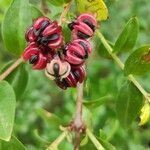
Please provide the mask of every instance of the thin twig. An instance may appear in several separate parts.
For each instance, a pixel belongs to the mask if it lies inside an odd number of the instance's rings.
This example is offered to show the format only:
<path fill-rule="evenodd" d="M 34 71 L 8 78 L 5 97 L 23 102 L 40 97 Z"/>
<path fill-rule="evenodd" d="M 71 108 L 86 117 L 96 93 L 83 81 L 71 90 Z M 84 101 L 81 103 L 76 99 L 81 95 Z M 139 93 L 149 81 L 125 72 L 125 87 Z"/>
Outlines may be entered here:
<path fill-rule="evenodd" d="M 77 129 L 78 129 L 83 125 L 82 118 L 82 109 L 83 95 L 83 83 L 80 84 L 80 82 L 77 86 L 77 95 L 76 106 L 76 110 L 74 120 L 74 124 L 76 128 Z"/>
<path fill-rule="evenodd" d="M 0 81 L 5 79 L 10 73 L 20 65 L 23 61 L 22 57 L 18 59 L 17 60 L 17 61 L 8 68 L 4 73 L 0 75 Z"/>
<path fill-rule="evenodd" d="M 65 17 L 70 9 L 72 2 L 72 0 L 64 6 L 64 10 L 61 14 L 59 22 L 60 26 L 62 24 L 65 18 Z"/>
<path fill-rule="evenodd" d="M 114 60 L 123 71 L 124 69 L 124 64 L 123 63 L 118 56 L 114 53 L 113 54 L 113 49 L 111 47 L 108 43 L 107 41 L 102 34 L 98 31 L 97 30 L 97 34 L 103 44 L 107 50 L 108 52 Z M 128 78 L 139 90 L 143 95 L 146 100 L 150 103 L 150 97 L 149 97 L 147 92 L 145 90 L 135 78 L 133 75 L 129 75 Z"/>
<path fill-rule="evenodd" d="M 79 150 L 80 146 L 80 142 L 81 134 L 80 132 L 76 132 L 75 134 L 74 145 L 74 150 Z"/>
<path fill-rule="evenodd" d="M 84 83 L 79 84 L 81 83 L 79 83 L 77 86 L 77 95 L 76 106 L 76 110 L 73 122 L 72 127 L 75 132 L 74 146 L 74 150 L 79 150 L 80 144 L 80 136 L 82 135 L 80 135 L 83 131 L 84 130 L 84 126 L 82 118 L 82 113 L 83 97 L 83 89 Z"/>
<path fill-rule="evenodd" d="M 86 133 L 90 139 L 97 149 L 98 150 L 105 150 L 105 149 L 96 138 L 94 134 L 93 136 L 93 134 L 87 127 L 86 132 Z"/>

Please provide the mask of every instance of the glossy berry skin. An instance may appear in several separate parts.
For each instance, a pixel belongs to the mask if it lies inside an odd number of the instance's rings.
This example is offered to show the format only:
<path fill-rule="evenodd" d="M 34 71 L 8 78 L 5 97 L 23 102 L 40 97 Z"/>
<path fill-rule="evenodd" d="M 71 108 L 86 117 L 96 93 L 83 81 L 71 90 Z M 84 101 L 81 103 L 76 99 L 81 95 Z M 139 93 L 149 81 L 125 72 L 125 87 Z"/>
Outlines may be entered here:
<path fill-rule="evenodd" d="M 97 26 L 97 22 L 94 16 L 90 14 L 83 14 L 81 15 L 73 22 L 69 24 L 69 28 L 72 30 L 73 38 L 74 39 L 87 39 L 93 36 L 96 28 Z"/>
<path fill-rule="evenodd" d="M 92 50 L 89 42 L 85 40 L 79 39 L 73 41 L 65 47 L 65 60 L 70 63 L 70 64 L 74 66 L 78 66 L 82 65 L 85 61 L 86 58 L 88 58 L 88 56 L 91 52 Z"/>
<path fill-rule="evenodd" d="M 46 17 L 41 17 L 34 21 L 33 26 L 30 27 L 26 32 L 25 37 L 27 42 L 34 42 L 41 47 L 49 47 L 49 50 L 56 49 L 60 48 L 63 43 L 62 29 L 55 20 L 53 23 L 51 20 Z"/>
<path fill-rule="evenodd" d="M 86 73 L 84 68 L 82 67 L 77 67 L 79 68 L 72 69 L 69 75 L 65 78 L 61 80 L 55 80 L 55 82 L 61 89 L 65 90 L 69 87 L 73 87 L 74 88 L 76 87 L 78 83 L 82 83 L 84 80 L 86 76 Z"/>
<path fill-rule="evenodd" d="M 63 43 L 62 28 L 63 27 L 59 26 L 57 22 L 53 22 L 47 26 L 43 31 L 41 34 L 41 36 L 38 40 L 39 44 L 48 45 L 49 48 L 51 49 L 55 49 L 60 48 Z"/>
<path fill-rule="evenodd" d="M 33 69 L 37 70 L 41 70 L 45 68 L 47 63 L 47 62 L 50 58 L 47 57 L 50 55 L 45 55 L 41 53 L 39 48 L 37 47 L 35 43 L 31 43 L 24 51 L 22 56 L 25 61 L 29 61 L 30 64 L 33 64 Z"/>
<path fill-rule="evenodd" d="M 56 55 L 51 62 L 47 64 L 45 71 L 46 76 L 52 80 L 62 80 L 62 79 L 67 77 L 69 75 L 71 68 L 69 63 L 65 61 L 60 59 L 59 56 Z"/>

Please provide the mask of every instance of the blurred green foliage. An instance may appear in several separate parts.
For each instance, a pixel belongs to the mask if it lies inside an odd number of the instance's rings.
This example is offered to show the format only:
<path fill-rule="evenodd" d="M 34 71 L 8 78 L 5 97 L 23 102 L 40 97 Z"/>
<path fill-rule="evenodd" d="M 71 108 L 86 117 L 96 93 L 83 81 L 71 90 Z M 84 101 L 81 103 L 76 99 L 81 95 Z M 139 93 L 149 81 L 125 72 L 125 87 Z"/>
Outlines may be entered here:
<path fill-rule="evenodd" d="M 89 58 L 87 67 L 88 73 L 88 77 L 85 84 L 84 96 L 87 101 L 97 100 L 102 97 L 108 98 L 105 103 L 99 105 L 99 106 L 89 110 L 87 105 L 84 114 L 84 119 L 86 119 L 93 128 L 95 135 L 99 138 L 105 139 L 115 146 L 117 150 L 144 150 L 150 148 L 150 122 L 141 127 L 138 126 L 139 118 L 137 118 L 128 130 L 122 128 L 117 119 L 115 105 L 116 97 L 121 86 L 125 81 L 126 79 L 123 75 L 123 73 L 113 61 L 109 57 L 107 53 L 102 50 L 101 43 L 97 44 L 97 39 L 95 38 L 93 53 L 91 58 Z M 54 83 L 45 77 L 44 72 L 33 71 L 29 65 L 24 65 L 28 71 L 29 77 L 27 88 L 22 97 L 17 100 L 17 107 L 13 134 L 26 146 L 28 150 L 39 150 L 43 149 L 57 137 L 61 132 L 58 127 L 42 115 L 44 112 L 40 109 L 42 108 L 60 117 L 60 121 L 65 127 L 71 119 L 75 109 L 76 89 L 69 89 L 66 91 L 59 90 Z M 100 29 L 107 39 L 114 44 L 129 18 L 136 16 L 139 20 L 140 31 L 139 33 L 138 40 L 135 47 L 137 48 L 148 43 L 150 40 L 149 36 L 150 34 L 150 17 L 149 0 L 124 0 L 126 1 L 118 0 L 105 0 L 109 10 L 109 20 L 101 22 Z M 0 34 L 0 69 L 8 62 L 14 59 L 14 57 L 6 51 Z M 150 92 L 150 77 L 148 73 L 137 78 L 145 89 Z M 10 4 L 11 0 L 0 0 L 0 25 L 1 25 L 4 14 Z M 51 12 L 48 16 L 58 19 L 62 10 L 62 7 L 55 7 L 48 3 L 48 6 Z M 68 150 L 73 149 L 72 144 L 65 141 L 58 147 L 62 150 Z M 93 145 L 89 140 L 86 145 L 81 147 L 81 150 L 95 150 Z M 40 8 L 39 0 L 30 0 L 30 2 L 38 8 Z M 70 19 L 74 16 L 74 5 L 71 12 L 67 17 Z M 126 60 L 128 53 L 121 55 L 122 59 Z M 66 37 L 68 41 L 69 32 Z M 64 29 L 64 33 L 66 33 L 66 29 Z M 105 59 L 106 55 L 109 59 Z"/>

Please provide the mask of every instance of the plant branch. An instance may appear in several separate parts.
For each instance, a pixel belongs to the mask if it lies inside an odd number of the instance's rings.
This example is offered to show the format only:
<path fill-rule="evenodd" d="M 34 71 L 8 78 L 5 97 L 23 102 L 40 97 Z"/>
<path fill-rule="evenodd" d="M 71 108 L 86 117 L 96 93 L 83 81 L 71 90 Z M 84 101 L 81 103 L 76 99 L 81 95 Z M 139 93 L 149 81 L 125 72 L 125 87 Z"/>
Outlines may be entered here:
<path fill-rule="evenodd" d="M 80 134 L 84 131 L 84 127 L 85 127 L 82 120 L 82 113 L 83 97 L 83 91 L 84 83 L 78 83 L 77 88 L 77 95 L 76 106 L 76 110 L 74 118 L 72 125 L 71 129 L 72 127 L 72 131 L 73 130 L 75 131 L 75 135 L 74 146 L 74 150 L 78 150 L 80 146 L 80 136 L 81 136 Z"/>
<path fill-rule="evenodd" d="M 68 131 L 66 130 L 62 132 L 58 138 L 57 136 L 57 139 L 45 150 L 57 150 L 58 147 L 61 142 L 67 137 Z"/>
<path fill-rule="evenodd" d="M 59 23 L 60 25 L 64 22 L 65 18 L 65 17 L 67 14 L 71 6 L 72 2 L 72 0 L 64 6 L 64 10 L 61 15 L 60 18 Z"/>
<path fill-rule="evenodd" d="M 16 60 L 18 61 L 14 62 L 15 63 L 11 65 L 4 73 L 0 75 L 0 81 L 5 79 L 10 73 L 20 65 L 23 61 L 22 57 L 18 59 Z"/>
<path fill-rule="evenodd" d="M 113 49 L 111 47 L 108 43 L 107 41 L 102 34 L 98 31 L 97 30 L 97 34 L 103 44 L 107 50 L 108 52 L 114 60 L 123 71 L 124 69 L 124 64 L 123 63 L 118 56 L 114 53 L 113 54 Z M 146 100 L 150 103 L 150 97 L 149 97 L 147 92 L 145 90 L 135 78 L 133 75 L 129 75 L 128 78 L 139 90 L 143 95 Z"/>
<path fill-rule="evenodd" d="M 80 82 L 77 86 L 77 95 L 76 106 L 76 110 L 74 120 L 74 124 L 77 130 L 78 129 L 82 126 L 83 123 L 82 120 L 82 109 L 83 95 L 83 84 L 85 83 L 81 83 L 80 85 Z"/>
<path fill-rule="evenodd" d="M 98 150 L 106 150 L 104 148 L 96 138 L 94 134 L 93 136 L 93 134 L 87 127 L 86 132 L 86 133 L 95 146 L 97 149 Z"/>

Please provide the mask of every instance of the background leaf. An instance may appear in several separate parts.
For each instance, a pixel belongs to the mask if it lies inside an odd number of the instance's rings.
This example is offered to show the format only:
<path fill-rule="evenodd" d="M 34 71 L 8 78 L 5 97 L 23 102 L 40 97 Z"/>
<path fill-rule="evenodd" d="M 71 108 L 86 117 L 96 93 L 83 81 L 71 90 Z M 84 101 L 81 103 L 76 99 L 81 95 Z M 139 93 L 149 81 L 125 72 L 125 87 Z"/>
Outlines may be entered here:
<path fill-rule="evenodd" d="M 8 84 L 11 84 L 14 89 L 16 95 L 16 99 L 19 100 L 23 94 L 26 89 L 28 82 L 29 76 L 28 78 L 28 73 L 25 67 L 25 64 L 23 63 L 18 67 L 5 78 L 6 81 L 10 83 Z M 14 63 L 14 61 L 10 61 L 12 62 L 7 63 L 2 69 L 0 72 L 1 73 L 3 72 Z"/>
<path fill-rule="evenodd" d="M 134 46 L 136 42 L 138 35 L 139 29 L 139 25 L 138 20 L 135 16 L 134 18 L 131 18 L 126 25 L 122 32 L 119 36 L 114 46 L 114 52 L 119 53 L 117 52 L 127 51 L 131 50 Z"/>
<path fill-rule="evenodd" d="M 60 118 L 54 114 L 51 113 L 43 109 L 37 109 L 36 112 L 49 126 L 52 126 L 56 128 L 59 128 L 60 125 L 62 125 L 62 121 L 61 118 Z"/>
<path fill-rule="evenodd" d="M 60 6 L 64 4 L 64 0 L 48 0 L 48 2 L 55 6 Z"/>
<path fill-rule="evenodd" d="M 117 97 L 116 106 L 117 116 L 121 125 L 125 128 L 129 128 L 129 127 L 133 121 L 137 116 L 139 113 L 143 103 L 143 96 L 137 88 L 130 82 L 126 82 L 122 87 L 119 92 Z"/>
<path fill-rule="evenodd" d="M 150 71 L 150 45 L 146 45 L 148 46 L 144 46 L 140 48 L 139 48 L 132 53 L 128 58 L 125 63 L 125 68 L 124 70 L 126 75 L 133 74 L 137 75 L 141 75 L 149 71 Z"/>
<path fill-rule="evenodd" d="M 24 146 L 16 137 L 12 136 L 11 140 L 9 142 L 1 141 L 0 144 L 0 149 L 3 150 L 26 150 L 26 148 Z"/>
<path fill-rule="evenodd" d="M 77 6 L 78 11 L 81 13 L 86 12 L 90 12 L 94 14 L 96 14 L 97 20 L 106 20 L 108 17 L 108 10 L 103 0 L 89 0 L 91 1 L 87 0 L 76 0 Z"/>
<path fill-rule="evenodd" d="M 31 4 L 30 5 L 31 9 L 32 17 L 33 20 L 39 18 L 40 17 L 45 15 L 35 6 Z"/>
<path fill-rule="evenodd" d="M 29 25 L 31 25 L 32 21 L 31 12 L 29 2 L 29 0 L 13 0 L 13 1 L 5 15 L 2 26 L 2 34 L 5 45 L 8 51 L 15 55 L 20 56 L 23 51 L 25 47 L 25 40 L 24 35 L 26 30 Z"/>
<path fill-rule="evenodd" d="M 102 97 L 96 100 L 85 101 L 83 102 L 84 106 L 85 106 L 89 109 L 94 109 L 106 103 L 113 98 L 110 96 L 104 96 L 106 97 Z"/>
<path fill-rule="evenodd" d="M 7 141 L 9 141 L 10 140 L 13 127 L 14 122 L 15 112 L 16 103 L 15 94 L 13 89 L 9 84 L 8 82 L 4 81 L 0 81 L 0 139 Z"/>
<path fill-rule="evenodd" d="M 116 150 L 116 148 L 110 143 L 108 141 L 101 138 L 99 138 L 99 140 L 102 145 L 105 149 L 106 150 Z"/>

